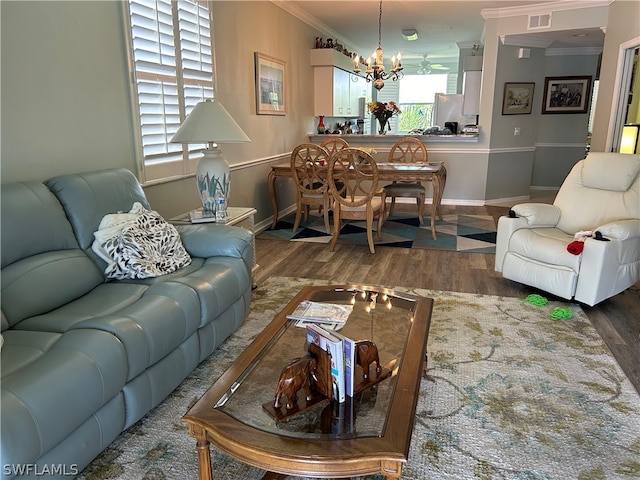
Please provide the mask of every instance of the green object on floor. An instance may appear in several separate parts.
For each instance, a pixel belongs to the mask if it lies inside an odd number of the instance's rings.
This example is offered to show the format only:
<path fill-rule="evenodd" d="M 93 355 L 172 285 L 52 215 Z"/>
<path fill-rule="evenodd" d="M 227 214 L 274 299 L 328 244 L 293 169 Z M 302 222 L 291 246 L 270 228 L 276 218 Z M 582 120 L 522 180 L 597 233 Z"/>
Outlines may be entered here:
<path fill-rule="evenodd" d="M 571 308 L 566 308 L 556 307 L 550 315 L 551 318 L 555 320 L 569 319 L 572 318 L 573 314 Z"/>
<path fill-rule="evenodd" d="M 543 306 L 547 304 L 548 300 L 544 297 L 540 295 L 536 294 L 531 294 L 526 297 L 526 301 L 536 306 Z"/>

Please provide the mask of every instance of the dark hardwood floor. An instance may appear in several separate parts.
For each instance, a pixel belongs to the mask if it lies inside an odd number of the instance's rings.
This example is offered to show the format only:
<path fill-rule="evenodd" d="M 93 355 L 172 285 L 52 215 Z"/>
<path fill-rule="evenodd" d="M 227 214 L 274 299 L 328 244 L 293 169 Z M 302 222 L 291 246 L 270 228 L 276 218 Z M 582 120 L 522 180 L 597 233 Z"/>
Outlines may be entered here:
<path fill-rule="evenodd" d="M 337 245 L 335 252 L 330 252 L 329 245 L 311 243 L 256 239 L 257 264 L 261 267 L 256 271 L 257 284 L 272 276 L 291 276 L 330 280 L 342 283 L 365 283 L 392 286 L 401 286 L 472 293 L 509 296 L 525 298 L 529 293 L 540 293 L 551 299 L 551 295 L 502 278 L 493 268 L 494 254 L 474 254 L 376 246 L 376 254 L 370 254 L 366 246 Z M 640 282 L 632 288 L 593 307 L 581 305 L 582 309 L 607 344 L 620 365 L 640 394 Z M 496 220 L 508 212 L 508 207 L 491 206 L 473 207 L 444 205 L 442 213 L 454 213 L 492 215 Z"/>

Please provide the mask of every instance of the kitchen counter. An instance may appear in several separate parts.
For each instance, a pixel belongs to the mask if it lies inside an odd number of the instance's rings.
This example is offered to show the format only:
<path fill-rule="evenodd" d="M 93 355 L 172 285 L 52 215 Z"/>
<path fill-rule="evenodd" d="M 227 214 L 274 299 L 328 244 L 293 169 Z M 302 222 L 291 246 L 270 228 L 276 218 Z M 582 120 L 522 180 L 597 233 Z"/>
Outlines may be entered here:
<path fill-rule="evenodd" d="M 343 138 L 350 144 L 358 145 L 363 144 L 368 144 L 391 145 L 400 139 L 409 136 L 414 137 L 422 142 L 426 144 L 433 143 L 478 143 L 478 134 L 456 135 L 420 135 L 398 134 L 377 135 L 365 134 L 346 134 L 342 135 L 328 134 L 309 134 L 310 143 L 320 143 L 325 140 L 332 137 L 339 137 Z"/>

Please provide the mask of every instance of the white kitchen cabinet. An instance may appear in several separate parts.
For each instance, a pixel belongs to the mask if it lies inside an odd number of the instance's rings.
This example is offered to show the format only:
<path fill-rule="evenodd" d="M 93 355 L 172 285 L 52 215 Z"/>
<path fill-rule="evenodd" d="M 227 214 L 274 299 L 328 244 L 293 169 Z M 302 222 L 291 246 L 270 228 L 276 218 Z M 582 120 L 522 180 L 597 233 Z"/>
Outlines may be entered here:
<path fill-rule="evenodd" d="M 332 117 L 359 117 L 359 98 L 367 96 L 368 85 L 366 80 L 340 68 L 329 66 L 314 66 L 314 115 L 318 116 L 322 115 Z"/>

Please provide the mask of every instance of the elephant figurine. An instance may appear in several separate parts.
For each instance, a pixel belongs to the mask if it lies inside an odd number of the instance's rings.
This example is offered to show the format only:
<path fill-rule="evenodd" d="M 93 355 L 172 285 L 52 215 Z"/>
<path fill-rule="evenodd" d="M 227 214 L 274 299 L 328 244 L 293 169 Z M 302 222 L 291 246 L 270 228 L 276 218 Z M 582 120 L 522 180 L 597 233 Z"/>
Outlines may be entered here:
<path fill-rule="evenodd" d="M 316 379 L 317 362 L 315 358 L 309 356 L 307 357 L 297 358 L 291 361 L 281 372 L 277 387 L 275 394 L 274 408 L 279 409 L 281 405 L 280 400 L 283 394 L 287 397 L 286 406 L 287 411 L 293 409 L 297 402 L 297 393 L 302 387 L 305 390 L 307 402 L 312 399 L 312 379 Z"/>
<path fill-rule="evenodd" d="M 376 344 L 371 341 L 366 340 L 356 342 L 355 355 L 355 360 L 356 364 L 361 366 L 363 370 L 363 377 L 366 381 L 369 376 L 369 367 L 374 361 L 376 364 L 376 372 L 380 374 L 381 370 L 378 351 Z"/>

